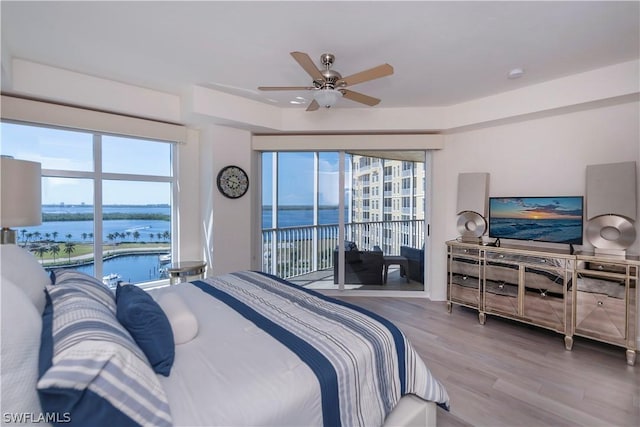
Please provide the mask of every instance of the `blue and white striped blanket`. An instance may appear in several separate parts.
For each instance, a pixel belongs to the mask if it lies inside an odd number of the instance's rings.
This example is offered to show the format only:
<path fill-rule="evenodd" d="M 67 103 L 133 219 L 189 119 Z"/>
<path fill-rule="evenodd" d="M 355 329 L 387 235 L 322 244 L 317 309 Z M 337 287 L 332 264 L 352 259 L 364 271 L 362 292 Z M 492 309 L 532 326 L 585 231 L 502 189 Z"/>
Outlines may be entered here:
<path fill-rule="evenodd" d="M 230 307 L 285 346 L 307 364 L 317 377 L 321 393 L 322 420 L 324 425 L 358 425 L 363 426 L 380 425 L 404 394 L 414 394 L 448 409 L 449 398 L 445 389 L 433 376 L 400 330 L 384 318 L 354 305 L 327 297 L 266 274 L 246 271 L 228 274 L 191 283 L 207 294 Z"/>

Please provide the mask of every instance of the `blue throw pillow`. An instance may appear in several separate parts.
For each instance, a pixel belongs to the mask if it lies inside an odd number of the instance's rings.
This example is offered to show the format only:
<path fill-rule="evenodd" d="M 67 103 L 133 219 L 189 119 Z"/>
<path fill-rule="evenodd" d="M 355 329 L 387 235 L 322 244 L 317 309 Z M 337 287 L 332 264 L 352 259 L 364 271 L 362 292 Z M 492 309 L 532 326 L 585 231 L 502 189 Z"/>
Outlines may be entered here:
<path fill-rule="evenodd" d="M 174 338 L 170 323 L 165 313 L 155 300 L 144 290 L 134 285 L 118 285 L 116 292 L 117 318 L 128 331 L 147 357 L 150 364 L 156 373 L 166 376 L 169 376 L 175 357 L 175 347 Z"/>

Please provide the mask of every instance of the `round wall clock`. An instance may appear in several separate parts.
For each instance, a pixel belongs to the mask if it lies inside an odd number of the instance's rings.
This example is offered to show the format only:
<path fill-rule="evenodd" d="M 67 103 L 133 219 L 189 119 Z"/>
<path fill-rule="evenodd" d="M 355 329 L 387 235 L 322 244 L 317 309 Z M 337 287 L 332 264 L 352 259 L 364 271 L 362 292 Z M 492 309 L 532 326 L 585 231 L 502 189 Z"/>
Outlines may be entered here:
<path fill-rule="evenodd" d="M 241 197 L 247 192 L 249 185 L 249 180 L 245 171 L 240 167 L 231 165 L 223 168 L 219 173 L 217 177 L 217 186 L 220 192 L 225 196 L 233 199 Z"/>

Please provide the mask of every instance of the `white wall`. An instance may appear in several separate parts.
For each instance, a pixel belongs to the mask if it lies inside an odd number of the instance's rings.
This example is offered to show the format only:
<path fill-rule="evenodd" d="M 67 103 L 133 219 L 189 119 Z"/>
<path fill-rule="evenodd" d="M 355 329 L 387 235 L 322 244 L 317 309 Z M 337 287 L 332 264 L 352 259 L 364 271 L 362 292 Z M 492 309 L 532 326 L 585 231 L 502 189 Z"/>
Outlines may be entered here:
<path fill-rule="evenodd" d="M 173 248 L 176 260 L 198 260 L 203 259 L 203 237 L 200 232 L 201 204 L 200 190 L 201 179 L 199 159 L 200 155 L 199 133 L 195 130 L 189 129 L 186 142 L 179 144 L 177 158 L 178 166 L 177 174 L 178 178 L 176 195 L 178 202 L 178 216 L 175 220 L 178 229 L 172 231 L 172 235 L 179 237 L 177 248 Z"/>
<path fill-rule="evenodd" d="M 247 131 L 213 125 L 209 125 L 200 131 L 200 151 L 199 155 L 200 175 L 201 220 L 199 232 L 204 244 L 205 257 L 209 265 L 207 276 L 211 276 L 250 268 L 252 264 L 253 243 L 252 238 L 252 194 L 260 189 L 255 181 L 250 181 L 248 193 L 239 199 L 228 199 L 219 192 L 216 185 L 216 178 L 219 170 L 228 165 L 235 165 L 241 167 L 250 175 L 252 170 L 251 133 Z M 194 191 L 184 187 L 183 191 Z"/>
<path fill-rule="evenodd" d="M 457 237 L 456 224 L 456 213 L 457 177 L 460 172 L 488 172 L 490 176 L 490 196 L 518 196 L 585 195 L 585 169 L 587 165 L 635 160 L 640 166 L 640 104 L 637 101 L 563 114 L 445 135 L 445 149 L 433 153 L 433 180 L 432 265 L 431 279 L 432 299 L 446 299 L 446 251 L 444 241 Z M 640 253 L 640 237 L 628 252 Z"/>

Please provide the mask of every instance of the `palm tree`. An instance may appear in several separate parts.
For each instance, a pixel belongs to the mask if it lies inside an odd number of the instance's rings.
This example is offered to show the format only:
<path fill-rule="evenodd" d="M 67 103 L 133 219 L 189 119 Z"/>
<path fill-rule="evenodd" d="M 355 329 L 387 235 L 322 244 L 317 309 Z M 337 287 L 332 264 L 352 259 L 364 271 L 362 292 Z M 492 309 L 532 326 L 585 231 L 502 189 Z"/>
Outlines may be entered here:
<path fill-rule="evenodd" d="M 132 232 L 130 231 L 126 231 L 127 240 L 128 238 L 129 240 L 132 234 Z"/>
<path fill-rule="evenodd" d="M 52 233 L 47 233 L 49 232 L 45 233 L 45 238 L 48 242 L 50 240 L 51 234 Z"/>
<path fill-rule="evenodd" d="M 110 233 L 107 235 L 107 239 L 111 242 L 115 239 L 115 237 L 114 233 Z"/>
<path fill-rule="evenodd" d="M 140 233 L 138 231 L 134 231 L 133 233 L 133 237 L 134 241 L 138 242 L 137 241 L 140 237 Z"/>
<path fill-rule="evenodd" d="M 66 242 L 68 243 L 65 243 L 64 252 L 68 254 L 69 258 L 69 264 L 70 262 L 70 257 L 73 252 L 75 252 L 75 243 L 70 242 Z"/>
<path fill-rule="evenodd" d="M 60 248 L 59 245 L 52 245 L 49 249 L 53 256 L 54 262 L 55 264 L 57 254 L 60 252 Z"/>
<path fill-rule="evenodd" d="M 171 236 L 170 232 L 167 230 L 168 231 L 164 231 L 163 236 L 163 238 L 167 241 L 171 240 L 170 239 L 170 235 Z"/>
<path fill-rule="evenodd" d="M 155 234 L 153 233 L 149 233 L 150 241 L 154 241 L 153 240 L 155 236 Z"/>
<path fill-rule="evenodd" d="M 57 237 L 59 233 L 57 231 L 53 231 L 55 232 L 52 232 L 52 236 L 54 241 L 56 241 Z"/>
<path fill-rule="evenodd" d="M 25 245 L 27 243 L 28 243 L 29 240 L 33 237 L 33 233 L 29 232 L 26 235 Z"/>
<path fill-rule="evenodd" d="M 93 240 L 94 235 L 91 231 L 91 233 L 88 233 L 89 238 L 92 240 Z"/>
<path fill-rule="evenodd" d="M 68 233 L 70 234 L 66 234 L 65 237 L 68 239 L 66 240 L 70 240 L 72 238 L 72 234 Z"/>
<path fill-rule="evenodd" d="M 39 241 L 41 236 L 41 233 L 39 231 L 35 231 L 34 233 L 33 231 L 33 235 L 35 239 Z"/>
<path fill-rule="evenodd" d="M 48 252 L 48 248 L 46 246 L 42 245 L 35 249 L 35 251 L 41 258 L 42 261 L 43 259 L 43 257 L 46 252 Z"/>
<path fill-rule="evenodd" d="M 26 229 L 22 229 L 20 232 L 21 236 L 23 241 L 25 241 L 25 236 L 27 232 L 27 230 Z"/>
<path fill-rule="evenodd" d="M 156 235 L 158 240 L 161 240 L 162 238 L 162 233 L 158 232 Z"/>
<path fill-rule="evenodd" d="M 81 235 L 81 236 L 83 240 L 83 241 L 87 239 L 88 234 L 85 232 L 84 231 Z"/>

